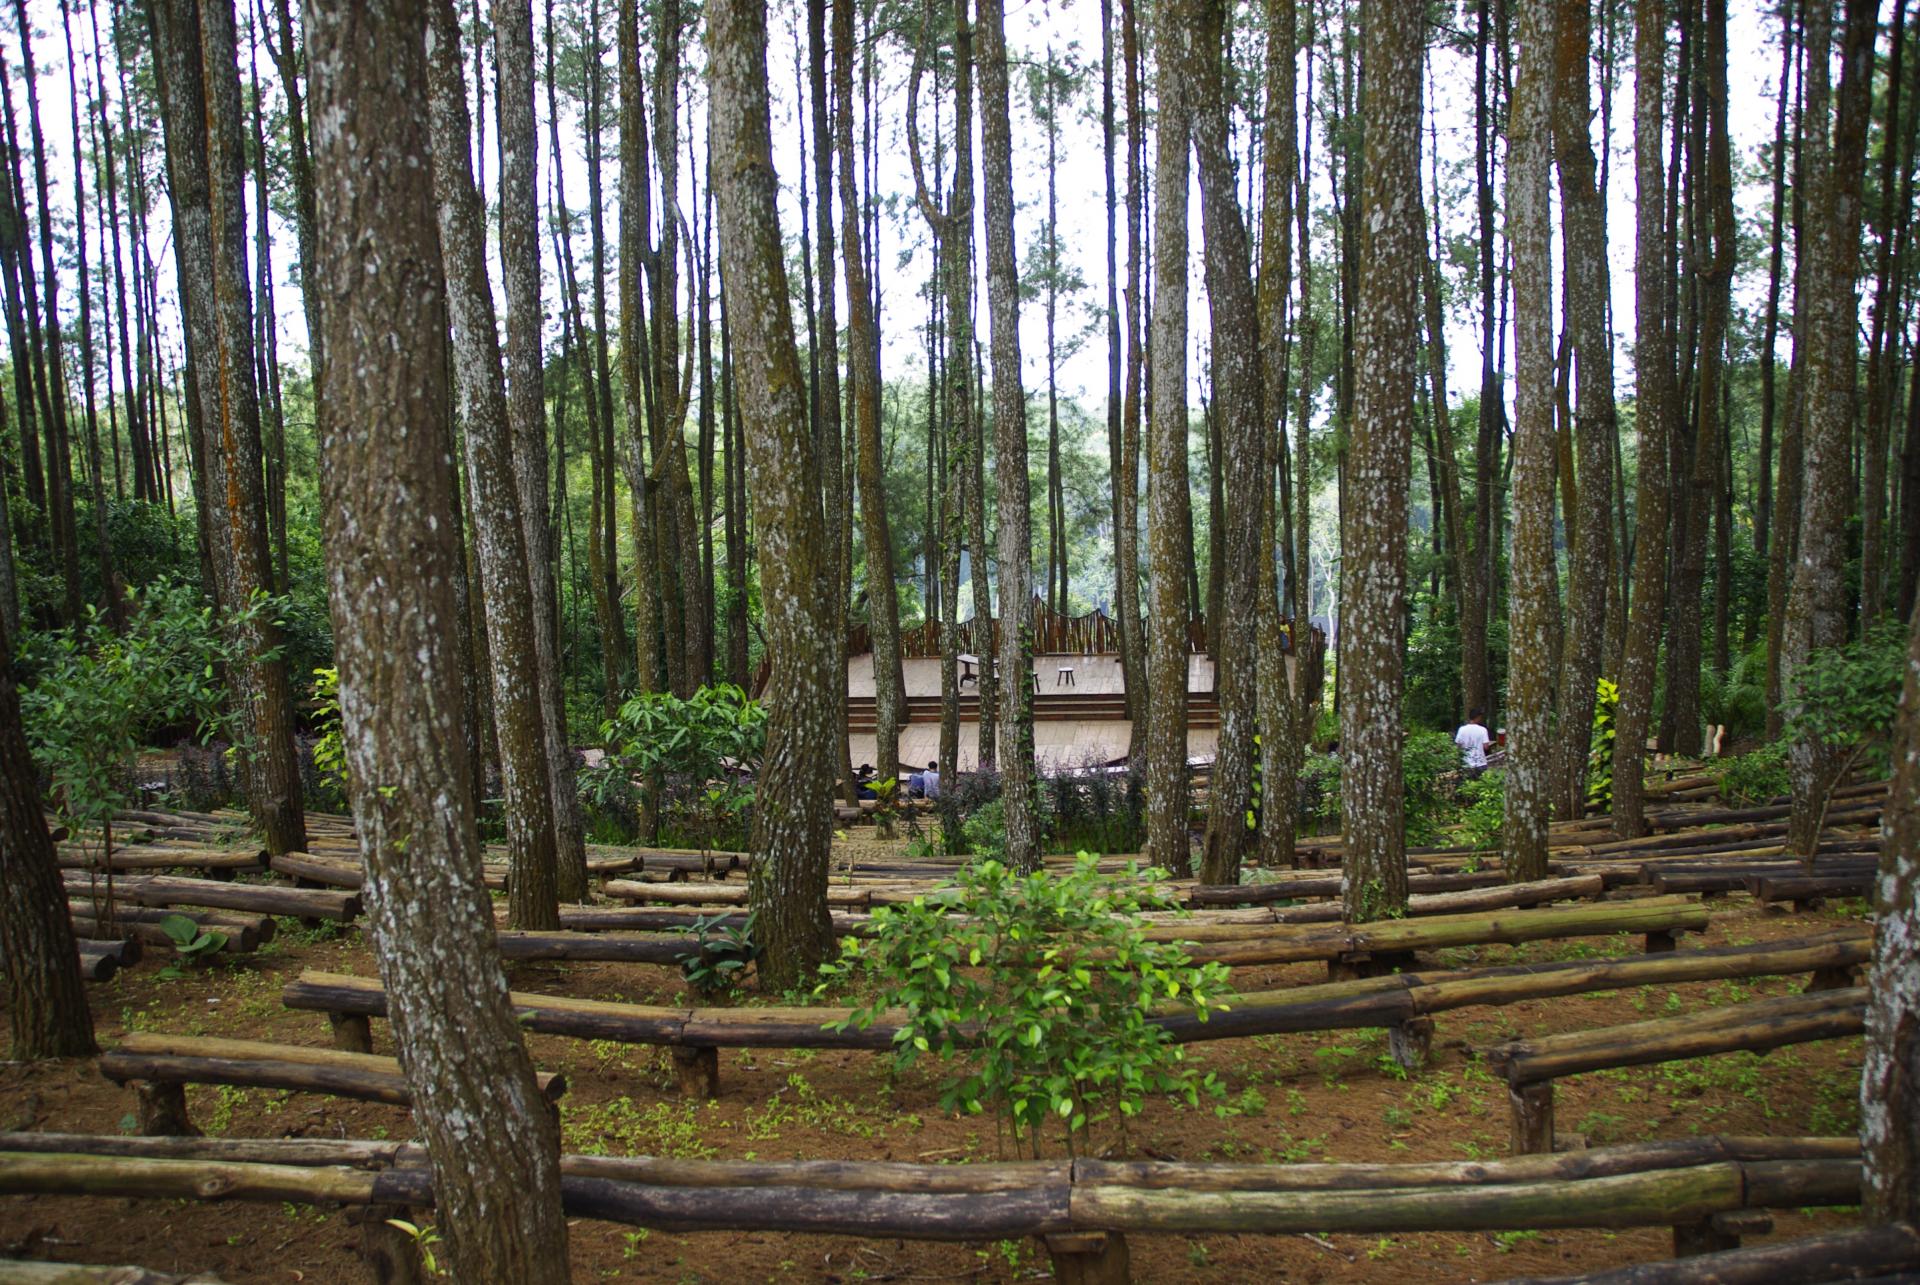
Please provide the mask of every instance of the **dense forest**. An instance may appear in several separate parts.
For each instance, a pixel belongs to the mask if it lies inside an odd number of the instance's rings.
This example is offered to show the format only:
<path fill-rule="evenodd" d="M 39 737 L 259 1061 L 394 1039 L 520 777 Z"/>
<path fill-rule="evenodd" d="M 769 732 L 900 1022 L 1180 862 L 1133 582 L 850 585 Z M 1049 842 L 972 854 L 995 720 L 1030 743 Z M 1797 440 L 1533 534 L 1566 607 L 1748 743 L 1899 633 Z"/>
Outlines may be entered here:
<path fill-rule="evenodd" d="M 1859 1117 L 1869 1221 L 1918 1220 L 1920 1057 L 1920 253 L 1911 246 L 1920 158 L 1920 15 L 1904 0 L 1050 0 L 780 0 L 15 0 L 0 27 L 0 872 L 15 1057 L 92 1056 L 99 1004 L 73 966 L 142 923 L 147 883 L 215 832 L 305 893 L 349 865 L 405 1086 L 431 1186 L 427 1205 L 458 1279 L 564 1280 L 576 1190 L 501 964 L 507 936 L 670 925 L 581 918 L 622 893 L 605 882 L 677 852 L 673 881 L 739 853 L 742 923 L 695 918 L 690 981 L 749 965 L 759 992 L 798 1003 L 842 985 L 908 1005 L 902 1055 L 979 1040 L 972 1018 L 913 1007 L 1018 949 L 1020 921 L 926 991 L 885 989 L 941 954 L 909 910 L 848 926 L 854 827 L 942 884 L 956 923 L 990 923 L 1002 873 L 1052 897 L 1041 932 L 1155 980 L 1126 1002 L 1225 1007 L 1226 968 L 1150 952 L 1155 894 L 1096 890 L 1097 855 L 1128 854 L 1202 908 L 1331 861 L 1341 924 L 1417 923 L 1425 898 L 1593 875 L 1571 859 L 1732 851 L 1837 880 L 1876 928 Z M 1030 1139 L 1050 1110 L 1082 1130 L 1072 1082 L 1194 1093 L 1175 1073 L 1059 1060 L 1041 1080 L 972 1081 Z M 1035 742 L 1109 653 L 1125 752 L 1072 763 Z M 1412 948 L 1378 951 L 1337 983 L 1413 967 Z M 937 757 L 904 753 L 911 726 L 938 720 Z M 1677 822 L 1705 781 L 1727 807 Z M 674 1039 L 683 1076 L 715 1070 Z"/>

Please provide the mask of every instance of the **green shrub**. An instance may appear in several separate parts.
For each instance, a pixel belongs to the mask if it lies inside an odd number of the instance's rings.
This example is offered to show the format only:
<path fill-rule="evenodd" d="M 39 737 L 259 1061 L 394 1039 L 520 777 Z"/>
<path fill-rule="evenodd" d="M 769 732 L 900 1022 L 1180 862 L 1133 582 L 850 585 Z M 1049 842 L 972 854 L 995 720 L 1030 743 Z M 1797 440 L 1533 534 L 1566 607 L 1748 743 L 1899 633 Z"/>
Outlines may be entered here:
<path fill-rule="evenodd" d="M 1876 774 L 1890 770 L 1890 735 L 1904 676 L 1906 645 L 1904 622 L 1884 619 L 1863 638 L 1839 647 L 1817 649 L 1789 678 L 1783 709 L 1788 740 L 1808 739 L 1823 744 L 1831 754 L 1846 755 Z"/>
<path fill-rule="evenodd" d="M 1718 760 L 1713 769 L 1722 798 L 1731 804 L 1760 805 L 1789 792 L 1790 784 L 1787 762 L 1787 743 L 1781 741 L 1769 744 L 1747 754 Z"/>
<path fill-rule="evenodd" d="M 892 1008 L 906 1013 L 893 1045 L 896 1070 L 930 1057 L 955 1068 L 942 1085 L 942 1107 L 972 1114 L 991 1112 L 1010 1128 L 1017 1146 L 1038 1155 L 1050 1133 L 1074 1154 L 1094 1124 L 1136 1116 L 1148 1095 L 1172 1094 L 1194 1106 L 1203 1092 L 1220 1096 L 1218 1081 L 1187 1066 L 1183 1048 L 1148 1018 L 1164 1006 L 1200 1018 L 1226 1008 L 1227 971 L 1219 964 L 1195 965 L 1176 944 L 1147 941 L 1138 913 L 1177 905 L 1160 872 L 1129 867 L 1113 877 L 1100 874 L 1094 855 L 1081 853 L 1071 872 L 1016 876 L 994 859 L 963 869 L 951 898 L 917 897 L 911 904 L 876 910 L 870 938 L 845 938 L 841 961 L 821 969 L 828 980 L 862 977 L 874 983 L 868 1001 L 834 1029 L 865 1028 Z"/>
<path fill-rule="evenodd" d="M 600 729 L 607 753 L 601 762 L 577 774 L 588 827 L 601 834 L 642 828 L 642 816 L 651 816 L 664 839 L 684 841 L 685 846 L 743 848 L 750 828 L 752 792 L 744 783 L 757 769 L 766 747 L 766 710 L 736 685 L 704 686 L 684 700 L 669 692 L 647 693 L 630 699 Z M 643 842 L 654 840 L 654 833 L 634 833 Z"/>
<path fill-rule="evenodd" d="M 1602 811 L 1611 811 L 1613 775 L 1613 752 L 1616 739 L 1616 715 L 1619 702 L 1618 685 L 1603 676 L 1598 679 L 1589 750 L 1586 798 L 1590 804 L 1597 804 Z"/>
<path fill-rule="evenodd" d="M 1464 783 L 1460 792 L 1466 803 L 1461 815 L 1461 839 L 1475 850 L 1500 850 L 1503 845 L 1505 802 L 1504 798 L 1505 768 L 1493 768 Z"/>
<path fill-rule="evenodd" d="M 1437 837 L 1442 826 L 1451 820 L 1456 809 L 1456 791 L 1462 766 L 1461 752 L 1447 733 L 1421 730 L 1407 737 L 1402 752 L 1402 771 L 1407 841 L 1411 843 L 1427 843 Z"/>

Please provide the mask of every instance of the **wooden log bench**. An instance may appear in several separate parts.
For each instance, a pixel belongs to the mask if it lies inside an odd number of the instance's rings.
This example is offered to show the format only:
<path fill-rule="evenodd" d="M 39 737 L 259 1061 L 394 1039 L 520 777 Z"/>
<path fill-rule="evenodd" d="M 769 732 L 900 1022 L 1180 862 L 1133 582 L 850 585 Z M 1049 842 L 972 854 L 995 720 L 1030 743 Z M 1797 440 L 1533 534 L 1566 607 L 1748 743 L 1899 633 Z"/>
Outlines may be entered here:
<path fill-rule="evenodd" d="M 115 844 L 109 862 L 105 857 L 99 844 L 67 842 L 58 846 L 57 861 L 61 869 L 104 870 L 110 865 L 114 871 L 146 871 L 172 869 L 196 869 L 226 880 L 236 873 L 252 873 L 267 869 L 267 851 L 257 847 L 232 848 L 210 847 L 192 843 Z"/>
<path fill-rule="evenodd" d="M 199 1132 L 188 1117 L 184 1089 L 188 1084 L 217 1084 L 326 1094 L 403 1107 L 410 1105 L 410 1094 L 396 1058 L 367 1054 L 243 1040 L 136 1033 L 131 1033 L 116 1047 L 102 1052 L 98 1064 L 102 1075 L 116 1083 L 135 1085 L 140 1133 L 151 1136 L 196 1136 Z M 538 1087 L 550 1107 L 556 1107 L 567 1086 L 563 1075 L 538 1071 Z"/>
<path fill-rule="evenodd" d="M 93 900 L 69 895 L 69 915 L 77 937 L 109 940 L 112 936 L 136 938 L 145 945 L 171 947 L 172 939 L 161 926 L 161 921 L 175 914 L 185 917 L 201 928 L 219 932 L 226 938 L 223 953 L 250 954 L 272 939 L 277 930 L 274 919 L 268 916 L 235 912 L 117 905 L 109 922 Z"/>
<path fill-rule="evenodd" d="M 1392 1033 L 1392 1052 L 1407 1066 L 1424 1059 L 1435 1014 L 1453 1009 L 1653 984 L 1797 974 L 1858 967 L 1870 957 L 1870 940 L 1864 930 L 1838 930 L 1808 939 L 1597 961 L 1583 960 L 1501 966 L 1482 969 L 1382 975 L 1236 997 L 1227 1011 L 1211 1013 L 1205 1022 L 1171 1008 L 1154 1020 L 1180 1043 L 1314 1030 L 1384 1027 Z M 653 1006 L 515 992 L 509 997 L 522 1024 L 537 1032 L 672 1047 L 685 1093 L 704 1098 L 717 1095 L 719 1048 L 822 1048 L 888 1050 L 903 1019 L 884 1015 L 868 1028 L 829 1029 L 848 1018 L 851 1010 L 837 1007 L 692 1008 Z M 364 1053 L 371 1048 L 371 1018 L 386 1016 L 386 993 L 375 979 L 308 971 L 283 990 L 287 1008 L 327 1013 L 338 1048 Z"/>
<path fill-rule="evenodd" d="M 1863 1280 L 1909 1281 L 1920 1274 L 1920 1229 L 1901 1222 L 1741 1248 L 1732 1248 L 1661 1262 L 1635 1265 L 1610 1271 L 1555 1278 L 1515 1278 L 1504 1285 L 1781 1285 L 1785 1282 Z"/>
<path fill-rule="evenodd" d="M 1827 898 L 1871 897 L 1878 873 L 1877 866 L 1836 872 L 1750 876 L 1746 881 L 1747 890 L 1762 904 L 1790 903 L 1796 912 L 1814 908 Z"/>
<path fill-rule="evenodd" d="M 0 1285 L 224 1285 L 223 1279 L 208 1273 L 196 1272 L 184 1275 L 158 1271 L 134 1265 L 114 1265 L 110 1266 L 33 1261 L 7 1258 L 0 1260 Z"/>
<path fill-rule="evenodd" d="M 1512 1114 L 1512 1146 L 1516 1154 L 1551 1152 L 1554 1138 L 1554 1082 L 1560 1078 L 1595 1070 L 1653 1064 L 1741 1050 L 1762 1052 L 1787 1045 L 1858 1034 L 1863 1030 L 1867 989 L 1855 987 L 1753 1001 L 1674 1018 L 1512 1041 L 1483 1050 L 1487 1063 L 1507 1080 Z"/>
<path fill-rule="evenodd" d="M 1112 1285 L 1127 1281 L 1128 1235 L 1465 1232 L 1505 1229 L 1687 1227 L 1741 1211 L 1855 1204 L 1863 1187 L 1856 1139 L 1746 1139 L 1709 1137 L 1500 1161 L 1461 1163 L 1253 1165 L 1078 1160 L 942 1166 L 888 1162 L 716 1161 L 562 1155 L 561 1194 L 568 1215 L 684 1233 L 712 1231 L 832 1234 L 939 1241 L 1039 1238 L 1052 1255 L 1058 1279 Z M 287 1201 L 362 1208 L 430 1208 L 435 1198 L 423 1148 L 398 1143 L 316 1139 L 277 1140 L 108 1137 L 0 1133 L 0 1193 L 147 1199 Z"/>
<path fill-rule="evenodd" d="M 281 885 L 228 882 L 169 876 L 133 875 L 114 879 L 113 894 L 117 900 L 141 906 L 174 907 L 199 907 L 268 915 L 350 922 L 360 915 L 363 903 L 357 893 L 327 889 L 290 888 Z M 104 879 L 91 879 L 81 872 L 67 871 L 63 873 L 68 895 L 104 896 L 106 887 Z"/>

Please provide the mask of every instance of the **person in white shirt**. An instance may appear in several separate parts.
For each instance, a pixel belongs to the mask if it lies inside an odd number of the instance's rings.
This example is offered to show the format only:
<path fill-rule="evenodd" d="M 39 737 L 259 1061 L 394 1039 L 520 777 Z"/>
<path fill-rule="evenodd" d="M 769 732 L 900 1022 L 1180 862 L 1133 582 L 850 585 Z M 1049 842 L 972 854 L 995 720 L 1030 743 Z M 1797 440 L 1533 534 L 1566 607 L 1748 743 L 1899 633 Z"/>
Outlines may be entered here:
<path fill-rule="evenodd" d="M 1484 714 L 1480 709 L 1474 709 L 1469 714 L 1468 721 L 1461 726 L 1455 734 L 1454 741 L 1463 753 L 1464 765 L 1470 776 L 1478 776 L 1487 766 L 1486 749 L 1492 739 L 1484 723 Z"/>

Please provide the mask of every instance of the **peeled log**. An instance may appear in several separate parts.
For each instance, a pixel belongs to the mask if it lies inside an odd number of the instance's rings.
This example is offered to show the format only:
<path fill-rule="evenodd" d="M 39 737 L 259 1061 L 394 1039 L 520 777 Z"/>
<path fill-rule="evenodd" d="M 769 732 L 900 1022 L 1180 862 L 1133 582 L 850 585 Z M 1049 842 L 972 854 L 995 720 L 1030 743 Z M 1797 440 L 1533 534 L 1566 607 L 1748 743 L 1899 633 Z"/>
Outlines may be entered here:
<path fill-rule="evenodd" d="M 1555 1278 L 1516 1278 L 1505 1285 L 1778 1285 L 1782 1282 L 1899 1279 L 1920 1269 L 1920 1231 L 1906 1224 L 1891 1224 L 1669 1261 L 1632 1266 L 1607 1272 Z"/>
<path fill-rule="evenodd" d="M 166 876 L 131 876 L 114 881 L 115 898 L 146 906 L 198 906 L 271 915 L 351 921 L 360 915 L 363 903 L 357 894 L 321 889 L 301 889 Z M 92 893 L 92 885 L 86 877 L 66 872 L 68 896 Z"/>

